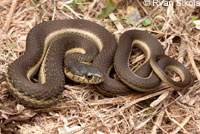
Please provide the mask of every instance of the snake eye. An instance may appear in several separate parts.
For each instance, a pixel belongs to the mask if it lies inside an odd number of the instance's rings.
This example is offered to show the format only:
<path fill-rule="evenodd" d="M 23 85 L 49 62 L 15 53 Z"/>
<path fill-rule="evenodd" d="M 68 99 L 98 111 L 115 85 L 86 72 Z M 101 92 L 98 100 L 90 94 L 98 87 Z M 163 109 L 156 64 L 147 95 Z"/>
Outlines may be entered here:
<path fill-rule="evenodd" d="M 93 75 L 91 74 L 86 74 L 85 78 L 86 76 L 86 79 L 90 80 L 93 79 Z"/>

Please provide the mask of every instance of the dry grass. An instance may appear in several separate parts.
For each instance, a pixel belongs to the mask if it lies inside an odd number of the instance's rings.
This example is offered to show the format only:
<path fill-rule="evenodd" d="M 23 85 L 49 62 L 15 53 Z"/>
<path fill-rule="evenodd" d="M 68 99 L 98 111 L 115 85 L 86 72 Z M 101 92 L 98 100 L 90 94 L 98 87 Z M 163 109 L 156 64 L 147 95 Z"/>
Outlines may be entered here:
<path fill-rule="evenodd" d="M 140 134 L 145 133 L 149 133 L 153 134 L 160 133 L 171 133 L 169 134 L 182 133 L 195 134 L 200 133 L 200 99 L 199 94 L 200 82 L 199 84 L 200 76 L 199 72 L 200 64 L 200 33 L 191 22 L 191 15 L 194 11 L 193 7 L 175 7 L 170 6 L 159 8 L 154 6 L 147 7 L 143 6 L 142 1 L 136 0 L 132 2 L 129 0 L 123 2 L 114 13 L 110 15 L 111 19 L 119 18 L 119 16 L 125 16 L 127 7 L 133 5 L 139 9 L 144 20 L 146 17 L 150 17 L 153 21 L 149 27 L 145 28 L 141 26 L 135 27 L 140 21 L 132 25 L 125 24 L 125 20 L 110 22 L 110 19 L 97 19 L 95 16 L 100 13 L 103 7 L 105 7 L 105 1 L 95 0 L 91 2 L 89 1 L 80 4 L 85 8 L 82 10 L 72 10 L 65 0 L 53 0 L 51 1 L 45 0 L 13 0 L 2 0 L 0 4 L 0 77 L 1 82 L 0 99 L 0 120 L 1 124 L 0 128 L 2 133 L 43 134 L 52 134 L 57 133 L 62 134 L 66 133 L 87 134 L 117 134 L 121 133 L 125 134 L 132 133 Z M 55 19 L 65 19 L 67 18 L 84 18 L 100 24 L 104 26 L 118 37 L 124 30 L 131 29 L 145 29 L 155 34 L 157 38 L 161 41 L 166 53 L 183 64 L 191 71 L 196 80 L 194 86 L 189 89 L 182 91 L 176 91 L 163 84 L 160 88 L 166 89 L 156 93 L 148 95 L 136 95 L 121 96 L 113 98 L 105 98 L 100 94 L 91 86 L 78 85 L 72 86 L 66 85 L 66 89 L 63 94 L 63 98 L 62 103 L 51 108 L 41 110 L 37 110 L 25 108 L 21 105 L 16 103 L 15 99 L 9 94 L 6 88 L 6 83 L 4 79 L 4 75 L 7 71 L 7 65 L 13 61 L 23 53 L 25 49 L 25 41 L 28 31 L 36 24 L 40 22 Z M 162 25 L 161 30 L 157 27 Z M 199 13 L 199 8 L 196 12 Z"/>

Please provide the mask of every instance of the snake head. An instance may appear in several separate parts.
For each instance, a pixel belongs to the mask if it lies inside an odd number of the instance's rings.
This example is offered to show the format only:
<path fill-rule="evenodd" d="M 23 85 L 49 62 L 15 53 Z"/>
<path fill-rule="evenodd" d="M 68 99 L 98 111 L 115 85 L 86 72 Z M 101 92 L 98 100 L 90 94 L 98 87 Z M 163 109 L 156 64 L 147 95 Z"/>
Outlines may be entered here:
<path fill-rule="evenodd" d="M 70 79 L 74 81 L 79 83 L 94 84 L 98 84 L 103 82 L 104 80 L 104 76 L 96 67 L 89 65 L 81 63 L 79 64 L 77 64 L 67 68 L 66 66 L 64 69 L 65 75 Z"/>

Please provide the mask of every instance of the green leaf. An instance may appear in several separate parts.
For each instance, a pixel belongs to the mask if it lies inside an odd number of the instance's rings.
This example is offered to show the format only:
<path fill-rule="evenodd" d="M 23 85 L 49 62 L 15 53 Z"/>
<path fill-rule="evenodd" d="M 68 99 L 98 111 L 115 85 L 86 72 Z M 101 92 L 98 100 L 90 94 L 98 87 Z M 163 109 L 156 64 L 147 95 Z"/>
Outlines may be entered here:
<path fill-rule="evenodd" d="M 98 18 L 99 18 L 99 14 L 97 13 L 95 13 L 95 17 Z"/>
<path fill-rule="evenodd" d="M 78 7 L 82 12 L 84 9 L 85 8 L 81 5 L 79 5 Z"/>
<path fill-rule="evenodd" d="M 63 12 L 66 12 L 67 9 L 64 7 L 62 9 Z"/>
<path fill-rule="evenodd" d="M 152 25 L 152 23 L 151 19 L 148 18 L 144 20 L 141 24 L 145 27 L 149 26 L 151 23 Z"/>
<path fill-rule="evenodd" d="M 75 10 L 75 6 L 77 6 L 73 3 L 69 5 L 71 9 Z"/>
<path fill-rule="evenodd" d="M 120 16 L 119 19 L 126 19 L 126 16 Z"/>
<path fill-rule="evenodd" d="M 12 49 L 16 48 L 16 45 L 12 44 L 11 43 L 9 47 Z"/>
<path fill-rule="evenodd" d="M 35 4 L 39 3 L 40 0 L 34 0 L 34 3 L 37 3 Z"/>
<path fill-rule="evenodd" d="M 107 17 L 110 13 L 114 11 L 117 6 L 112 0 L 107 0 L 108 5 L 107 6 L 107 7 L 103 9 L 102 14 L 101 13 L 100 17 L 103 18 Z"/>
<path fill-rule="evenodd" d="M 74 0 L 75 5 L 76 4 L 79 3 L 80 0 Z"/>
<path fill-rule="evenodd" d="M 192 21 L 192 24 L 195 25 L 194 21 L 197 20 L 197 16 L 192 15 L 191 17 Z"/>
<path fill-rule="evenodd" d="M 74 0 L 75 5 L 76 4 L 85 2 L 85 0 Z"/>
<path fill-rule="evenodd" d="M 197 18 L 197 16 L 192 15 L 191 17 L 192 21 L 196 20 Z"/>
<path fill-rule="evenodd" d="M 159 25 L 158 28 L 160 31 L 162 29 L 163 25 Z"/>
<path fill-rule="evenodd" d="M 77 5 L 79 9 L 83 11 L 84 9 L 85 8 L 81 5 L 78 4 L 85 2 L 87 0 L 74 0 L 73 3 L 72 3 L 69 5 L 71 9 L 72 8 L 74 11 L 77 7 Z"/>
<path fill-rule="evenodd" d="M 121 20 L 119 19 L 113 20 L 109 19 L 108 18 L 108 22 L 119 22 Z"/>
<path fill-rule="evenodd" d="M 126 24 L 132 24 L 132 20 L 133 19 L 130 18 L 126 19 Z"/>

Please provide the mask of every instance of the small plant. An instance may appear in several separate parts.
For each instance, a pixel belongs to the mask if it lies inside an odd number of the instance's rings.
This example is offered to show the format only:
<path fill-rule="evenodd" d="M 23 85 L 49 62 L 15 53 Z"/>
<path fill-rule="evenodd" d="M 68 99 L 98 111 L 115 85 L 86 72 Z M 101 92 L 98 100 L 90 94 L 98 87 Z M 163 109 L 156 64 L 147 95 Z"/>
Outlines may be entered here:
<path fill-rule="evenodd" d="M 8 46 L 12 49 L 15 49 L 16 47 L 16 45 L 14 44 L 10 44 L 10 46 Z"/>
<path fill-rule="evenodd" d="M 152 22 L 150 18 L 148 18 L 144 20 L 141 24 L 145 27 L 146 27 L 152 24 Z"/>
<path fill-rule="evenodd" d="M 87 0 L 75 0 L 69 5 L 74 11 L 78 6 L 78 10 L 79 8 L 82 12 L 84 9 L 85 8 L 81 5 L 79 4 L 82 3 L 83 3 Z"/>
<path fill-rule="evenodd" d="M 108 4 L 106 8 L 104 8 L 100 16 L 102 18 L 103 18 L 107 17 L 110 13 L 114 11 L 117 6 L 117 4 L 112 1 L 114 0 L 107 0 L 107 4 Z"/>
<path fill-rule="evenodd" d="M 39 3 L 40 0 L 33 0 L 35 4 Z"/>
<path fill-rule="evenodd" d="M 193 21 L 197 20 L 197 16 L 192 15 L 191 17 L 192 21 Z"/>
<path fill-rule="evenodd" d="M 119 19 L 121 20 L 125 20 L 125 23 L 129 25 L 133 23 L 133 20 L 130 18 L 126 16 L 120 16 Z"/>
<path fill-rule="evenodd" d="M 132 24 L 132 22 L 133 22 L 131 18 L 127 18 L 126 20 L 126 24 Z"/>

